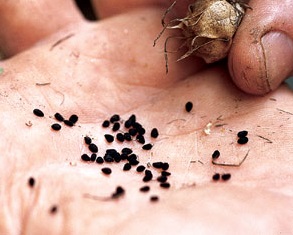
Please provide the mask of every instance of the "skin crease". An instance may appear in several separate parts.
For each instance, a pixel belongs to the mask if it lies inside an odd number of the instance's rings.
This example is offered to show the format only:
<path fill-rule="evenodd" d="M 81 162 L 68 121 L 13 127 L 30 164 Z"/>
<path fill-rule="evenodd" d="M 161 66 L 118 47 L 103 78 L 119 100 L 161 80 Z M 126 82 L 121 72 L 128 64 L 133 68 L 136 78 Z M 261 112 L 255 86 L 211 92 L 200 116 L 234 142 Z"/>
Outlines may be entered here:
<path fill-rule="evenodd" d="M 160 20 L 165 7 L 159 8 L 144 5 L 116 15 L 112 15 L 94 24 L 72 18 L 66 27 L 40 41 L 36 38 L 37 44 L 11 52 L 11 57 L 0 63 L 4 71 L 0 76 L 0 109 L 2 139 L 0 143 L 1 156 L 0 173 L 0 234 L 163 234 L 214 234 L 264 234 L 292 234 L 293 205 L 292 172 L 292 123 L 293 104 L 292 91 L 283 85 L 268 95 L 260 97 L 244 94 L 233 83 L 224 63 L 206 67 L 198 59 L 192 58 L 175 64 L 176 55 L 170 56 L 170 71 L 166 77 L 162 50 L 164 37 L 156 48 L 152 47 L 153 40 L 161 29 Z M 85 135 L 93 137 L 101 154 L 108 148 L 122 149 L 125 144 L 106 144 L 102 136 L 111 131 L 101 128 L 102 121 L 117 112 L 125 119 L 134 113 L 148 131 L 157 126 L 160 133 L 158 140 L 147 139 L 155 144 L 151 151 L 143 151 L 138 143 L 129 144 L 139 156 L 142 163 L 158 161 L 170 162 L 170 190 L 161 189 L 156 181 L 148 183 L 152 190 L 145 194 L 139 192 L 139 188 L 145 184 L 141 181 L 142 176 L 133 169 L 126 173 L 122 171 L 123 164 L 111 164 L 113 173 L 109 176 L 102 175 L 98 164 L 87 164 L 80 161 L 80 155 L 88 151 L 82 140 Z M 78 114 L 79 120 L 76 126 L 70 128 L 63 125 L 60 132 L 54 132 L 49 127 L 56 122 L 52 117 L 56 111 L 67 117 L 74 113 Z M 127 191 L 123 198 L 113 201 L 94 200 L 84 196 L 88 194 L 105 197 L 112 194 L 119 184 Z M 239 163 L 248 152 L 247 160 L 239 167 L 227 167 L 212 165 L 211 156 L 215 148 L 222 152 L 218 162 Z M 249 143 L 242 146 L 237 144 L 237 132 L 244 129 L 248 130 Z M 211 178 L 215 172 L 232 174 L 228 182 L 212 182 Z M 183 111 L 186 101 L 193 101 L 194 107 L 190 114 Z M 44 119 L 32 115 L 33 108 L 39 108 L 45 112 Z M 206 135 L 203 130 L 209 122 L 213 123 L 210 135 Z M 160 201 L 156 203 L 149 203 L 150 195 L 159 195 Z M 32 176 L 37 180 L 33 188 L 28 187 L 28 179 Z M 9 38 L 9 32 L 0 31 L 0 38 Z M 57 212 L 50 215 L 50 209 L 55 205 L 59 206 Z M 105 4 L 99 11 L 112 12 Z M 57 45 L 57 41 L 69 35 L 68 39 Z M 24 26 L 22 34 L 30 34 Z M 54 15 L 55 9 L 46 8 Z M 51 83 L 42 86 L 35 83 Z M 35 21 L 36 27 L 43 22 Z"/>

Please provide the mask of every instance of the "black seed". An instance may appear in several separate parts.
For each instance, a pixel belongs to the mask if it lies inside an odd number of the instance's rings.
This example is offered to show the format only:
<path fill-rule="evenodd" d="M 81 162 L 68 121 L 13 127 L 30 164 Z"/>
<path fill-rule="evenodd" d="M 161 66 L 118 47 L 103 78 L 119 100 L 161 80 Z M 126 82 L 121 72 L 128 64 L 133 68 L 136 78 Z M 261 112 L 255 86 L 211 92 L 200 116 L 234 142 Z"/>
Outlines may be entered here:
<path fill-rule="evenodd" d="M 91 153 L 90 161 L 95 162 L 97 157 L 97 155 L 98 154 L 94 153 L 92 155 Z"/>
<path fill-rule="evenodd" d="M 151 171 L 149 170 L 145 170 L 145 175 L 143 179 L 144 182 L 148 182 L 148 181 L 152 180 L 153 176 Z"/>
<path fill-rule="evenodd" d="M 109 134 L 105 134 L 104 136 L 106 140 L 106 141 L 110 143 L 114 141 L 114 137 L 113 136 Z"/>
<path fill-rule="evenodd" d="M 162 171 L 161 174 L 163 176 L 170 176 L 172 174 L 170 172 L 166 171 Z"/>
<path fill-rule="evenodd" d="M 116 154 L 115 154 L 113 158 L 114 158 L 114 161 L 118 163 L 119 162 L 122 160 L 121 157 L 122 156 L 118 153 Z"/>
<path fill-rule="evenodd" d="M 139 189 L 141 192 L 147 192 L 151 189 L 150 188 L 149 186 L 144 186 Z"/>
<path fill-rule="evenodd" d="M 216 181 L 220 179 L 220 174 L 219 173 L 215 173 L 212 178 L 215 182 Z"/>
<path fill-rule="evenodd" d="M 133 152 L 132 149 L 126 147 L 124 148 L 120 151 L 124 154 L 127 154 L 128 155 L 132 153 Z"/>
<path fill-rule="evenodd" d="M 166 182 L 167 181 L 167 177 L 165 176 L 160 176 L 157 178 L 157 182 L 158 181 L 162 183 Z"/>
<path fill-rule="evenodd" d="M 112 194 L 112 198 L 116 198 L 120 197 L 125 194 L 125 190 L 120 186 L 119 185 L 116 189 L 116 192 Z"/>
<path fill-rule="evenodd" d="M 127 158 L 128 161 L 135 160 L 137 160 L 137 155 L 135 154 L 130 154 Z"/>
<path fill-rule="evenodd" d="M 102 168 L 101 170 L 104 174 L 108 175 L 112 173 L 112 170 L 110 168 L 106 167 Z"/>
<path fill-rule="evenodd" d="M 104 120 L 102 124 L 102 127 L 106 127 L 105 128 L 110 126 L 110 122 L 108 120 Z"/>
<path fill-rule="evenodd" d="M 116 136 L 116 138 L 119 142 L 123 142 L 124 140 L 124 135 L 122 133 L 118 133 Z"/>
<path fill-rule="evenodd" d="M 131 141 L 132 139 L 131 135 L 130 134 L 126 132 L 125 134 L 124 132 L 124 139 L 127 141 Z"/>
<path fill-rule="evenodd" d="M 123 153 L 120 155 L 121 159 L 122 160 L 126 160 L 128 156 L 127 154 Z"/>
<path fill-rule="evenodd" d="M 136 129 L 132 128 L 130 129 L 129 129 L 128 133 L 132 136 L 134 136 L 138 133 Z"/>
<path fill-rule="evenodd" d="M 142 146 L 142 149 L 147 150 L 151 150 L 153 146 L 153 145 L 149 143 L 150 144 L 146 144 Z"/>
<path fill-rule="evenodd" d="M 171 173 L 166 171 L 162 171 L 161 174 L 163 176 L 170 176 L 171 174 Z"/>
<path fill-rule="evenodd" d="M 51 127 L 53 130 L 58 131 L 61 129 L 61 125 L 57 123 L 53 124 L 52 123 Z"/>
<path fill-rule="evenodd" d="M 120 128 L 120 123 L 116 122 L 115 122 L 112 128 L 112 129 L 114 132 L 119 130 Z"/>
<path fill-rule="evenodd" d="M 138 134 L 143 135 L 144 135 L 146 131 L 145 130 L 145 129 L 141 127 L 142 128 L 136 129 L 138 130 Z"/>
<path fill-rule="evenodd" d="M 133 167 L 134 166 L 139 164 L 139 161 L 134 159 L 135 160 L 129 160 L 129 165 L 130 163 Z"/>
<path fill-rule="evenodd" d="M 136 170 L 138 172 L 143 172 L 145 170 L 145 166 L 141 165 L 137 167 Z"/>
<path fill-rule="evenodd" d="M 59 113 L 55 113 L 54 118 L 55 116 L 55 119 L 61 122 L 65 121 L 64 120 L 64 117 Z"/>
<path fill-rule="evenodd" d="M 134 114 L 130 116 L 128 120 L 126 120 L 124 125 L 126 128 L 130 128 L 133 124 L 134 123 L 136 122 L 136 117 Z"/>
<path fill-rule="evenodd" d="M 111 124 L 112 123 L 116 122 L 120 120 L 120 116 L 118 114 L 114 114 L 110 119 Z"/>
<path fill-rule="evenodd" d="M 162 170 L 168 170 L 169 168 L 169 164 L 167 163 L 163 163 L 162 168 Z"/>
<path fill-rule="evenodd" d="M 92 141 L 92 139 L 90 137 L 86 136 L 85 135 L 84 140 L 87 145 L 90 145 Z"/>
<path fill-rule="evenodd" d="M 157 128 L 153 128 L 151 132 L 151 137 L 153 138 L 157 138 L 159 134 Z"/>
<path fill-rule="evenodd" d="M 58 209 L 59 208 L 55 205 L 53 205 L 50 209 L 50 213 L 53 214 L 57 213 Z"/>
<path fill-rule="evenodd" d="M 239 132 L 238 133 L 237 135 L 239 138 L 246 137 L 248 133 L 248 131 L 244 130 Z"/>
<path fill-rule="evenodd" d="M 64 124 L 70 127 L 71 127 L 75 124 L 73 123 L 72 122 L 68 120 L 64 120 Z"/>
<path fill-rule="evenodd" d="M 220 152 L 217 150 L 215 150 L 212 155 L 213 160 L 214 159 L 216 159 L 220 156 Z"/>
<path fill-rule="evenodd" d="M 191 111 L 193 107 L 193 103 L 189 101 L 185 104 L 185 109 L 188 113 L 189 112 Z"/>
<path fill-rule="evenodd" d="M 246 137 L 242 137 L 238 139 L 237 143 L 240 144 L 246 144 L 248 142 L 248 138 Z"/>
<path fill-rule="evenodd" d="M 222 177 L 222 180 L 226 181 L 230 179 L 231 178 L 231 174 L 229 173 L 225 173 L 227 174 L 222 174 L 221 179 Z"/>
<path fill-rule="evenodd" d="M 108 154 L 112 156 L 113 156 L 118 153 L 116 149 L 107 149 L 106 152 Z"/>
<path fill-rule="evenodd" d="M 101 164 L 104 163 L 104 159 L 103 158 L 99 156 L 96 160 L 96 164 L 97 163 Z"/>
<path fill-rule="evenodd" d="M 35 183 L 35 179 L 32 177 L 31 176 L 28 180 L 28 184 L 31 188 L 34 187 Z"/>
<path fill-rule="evenodd" d="M 44 113 L 39 109 L 34 109 L 33 112 L 36 116 L 40 117 L 44 117 Z"/>
<path fill-rule="evenodd" d="M 161 169 L 163 165 L 163 162 L 154 162 L 152 165 L 154 168 Z"/>
<path fill-rule="evenodd" d="M 126 163 L 123 168 L 123 171 L 127 171 L 131 169 L 131 165 L 128 163 Z"/>
<path fill-rule="evenodd" d="M 170 188 L 170 183 L 166 182 L 164 183 L 160 183 L 160 187 L 165 188 Z"/>
<path fill-rule="evenodd" d="M 136 122 L 135 121 L 132 125 L 132 127 L 138 130 L 142 128 L 142 125 L 140 123 Z"/>
<path fill-rule="evenodd" d="M 104 156 L 104 161 L 109 163 L 110 162 L 114 162 L 114 159 L 111 155 L 107 154 Z"/>
<path fill-rule="evenodd" d="M 85 161 L 89 161 L 92 159 L 86 154 L 82 154 L 81 157 L 82 160 Z"/>
<path fill-rule="evenodd" d="M 150 199 L 151 202 L 157 202 L 159 199 L 159 197 L 157 196 L 151 196 Z"/>
<path fill-rule="evenodd" d="M 144 136 L 140 135 L 137 135 L 136 139 L 139 143 L 144 144 L 145 144 L 145 140 Z"/>
<path fill-rule="evenodd" d="M 96 145 L 93 143 L 91 143 L 88 147 L 91 152 L 93 153 L 97 153 L 98 151 L 98 149 L 97 145 Z"/>
<path fill-rule="evenodd" d="M 69 121 L 73 123 L 74 125 L 78 120 L 78 116 L 74 114 L 70 116 Z"/>

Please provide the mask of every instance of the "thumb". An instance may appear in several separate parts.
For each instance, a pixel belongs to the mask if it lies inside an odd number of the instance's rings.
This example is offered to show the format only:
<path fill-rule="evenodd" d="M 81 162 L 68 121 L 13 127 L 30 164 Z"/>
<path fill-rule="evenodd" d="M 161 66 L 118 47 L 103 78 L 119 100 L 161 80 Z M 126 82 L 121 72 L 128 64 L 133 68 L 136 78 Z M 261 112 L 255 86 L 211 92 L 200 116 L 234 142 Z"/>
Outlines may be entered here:
<path fill-rule="evenodd" d="M 292 74 L 293 70 L 293 28 L 291 12 L 293 11 L 293 1 L 289 0 L 285 0 L 281 2 L 277 1 L 263 0 L 256 0 L 251 2 L 252 10 L 248 10 L 239 29 L 234 39 L 234 43 L 231 49 L 229 57 L 229 67 L 231 75 L 234 81 L 239 88 L 248 93 L 261 95 L 276 89 L 282 82 Z"/>

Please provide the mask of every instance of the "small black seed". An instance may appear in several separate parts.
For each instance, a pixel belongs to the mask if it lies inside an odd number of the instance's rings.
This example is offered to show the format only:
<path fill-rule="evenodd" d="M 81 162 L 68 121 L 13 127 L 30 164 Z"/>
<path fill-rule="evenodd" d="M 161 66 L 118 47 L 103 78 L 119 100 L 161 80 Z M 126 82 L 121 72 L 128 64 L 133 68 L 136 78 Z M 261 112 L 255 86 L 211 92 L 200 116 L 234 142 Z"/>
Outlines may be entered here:
<path fill-rule="evenodd" d="M 133 152 L 132 149 L 126 147 L 124 148 L 120 151 L 124 154 L 127 154 L 128 155 L 132 153 Z"/>
<path fill-rule="evenodd" d="M 64 124 L 70 127 L 71 127 L 75 124 L 73 123 L 72 122 L 68 120 L 64 120 Z"/>
<path fill-rule="evenodd" d="M 130 119 L 126 120 L 125 125 L 126 128 L 128 128 L 132 126 L 136 121 L 136 117 L 133 113 L 129 118 Z"/>
<path fill-rule="evenodd" d="M 229 173 L 225 173 L 227 174 L 222 174 L 221 179 L 222 177 L 222 180 L 226 181 L 230 179 L 231 178 L 231 174 Z"/>
<path fill-rule="evenodd" d="M 88 147 L 89 149 L 92 153 L 97 153 L 98 152 L 98 148 L 97 145 L 94 144 L 94 143 L 91 143 L 91 145 L 90 143 Z"/>
<path fill-rule="evenodd" d="M 112 194 L 112 198 L 118 198 L 125 194 L 125 190 L 120 186 L 119 185 L 116 189 L 116 192 Z"/>
<path fill-rule="evenodd" d="M 189 101 L 185 104 L 185 109 L 188 113 L 189 112 L 191 111 L 193 107 L 193 103 Z"/>
<path fill-rule="evenodd" d="M 146 170 L 145 173 L 145 175 L 152 175 L 152 172 L 150 170 Z"/>
<path fill-rule="evenodd" d="M 123 171 L 129 171 L 131 169 L 131 165 L 128 163 L 126 163 L 123 168 Z"/>
<path fill-rule="evenodd" d="M 145 170 L 145 166 L 141 165 L 137 167 L 136 170 L 138 172 L 143 172 Z"/>
<path fill-rule="evenodd" d="M 136 122 L 135 121 L 132 125 L 132 127 L 138 130 L 142 128 L 142 125 L 140 123 Z"/>
<path fill-rule="evenodd" d="M 220 152 L 217 150 L 215 150 L 212 155 L 213 160 L 214 159 L 216 159 L 220 156 Z"/>
<path fill-rule="evenodd" d="M 119 130 L 120 128 L 120 123 L 116 122 L 115 122 L 112 128 L 112 129 L 114 132 Z"/>
<path fill-rule="evenodd" d="M 39 109 L 34 109 L 33 112 L 36 116 L 40 117 L 44 117 L 44 113 Z"/>
<path fill-rule="evenodd" d="M 165 162 L 164 164 L 163 162 L 162 169 L 163 170 L 168 170 L 169 168 L 169 164 Z"/>
<path fill-rule="evenodd" d="M 160 183 L 160 187 L 165 188 L 170 188 L 170 183 L 166 182 L 162 183 Z"/>
<path fill-rule="evenodd" d="M 28 180 L 28 183 L 31 188 L 34 187 L 35 183 L 35 179 L 32 177 L 31 176 Z"/>
<path fill-rule="evenodd" d="M 237 135 L 239 138 L 246 137 L 248 133 L 248 131 L 244 130 L 239 132 L 238 133 Z"/>
<path fill-rule="evenodd" d="M 238 139 L 237 143 L 243 145 L 241 144 L 246 144 L 248 142 L 248 138 L 246 137 L 242 137 Z"/>
<path fill-rule="evenodd" d="M 113 158 L 114 158 L 114 161 L 118 163 L 119 162 L 122 160 L 121 157 L 122 156 L 118 153 L 116 154 L 115 154 Z"/>
<path fill-rule="evenodd" d="M 157 128 L 153 128 L 151 132 L 151 137 L 153 138 L 157 138 L 159 134 Z"/>
<path fill-rule="evenodd" d="M 95 162 L 97 157 L 97 155 L 98 154 L 94 153 L 92 155 L 91 153 L 90 161 Z"/>
<path fill-rule="evenodd" d="M 102 168 L 101 170 L 104 174 L 108 175 L 112 173 L 112 170 L 110 168 L 106 167 Z"/>
<path fill-rule="evenodd" d="M 130 134 L 126 132 L 125 134 L 124 132 L 124 139 L 127 141 L 131 141 L 132 139 L 131 135 Z"/>
<path fill-rule="evenodd" d="M 132 123 L 128 120 L 126 120 L 124 124 L 124 127 L 128 129 L 129 128 L 131 127 Z"/>
<path fill-rule="evenodd" d="M 132 136 L 134 136 L 138 133 L 136 129 L 134 128 L 130 128 L 132 129 L 129 129 L 128 133 Z"/>
<path fill-rule="evenodd" d="M 143 177 L 143 181 L 146 182 L 150 181 L 151 179 L 152 181 L 153 176 L 152 172 L 149 170 L 145 170 L 145 176 Z"/>
<path fill-rule="evenodd" d="M 121 159 L 122 160 L 126 160 L 128 156 L 127 154 L 123 153 L 120 155 Z"/>
<path fill-rule="evenodd" d="M 110 163 L 110 162 L 114 162 L 114 158 L 112 156 L 108 154 L 107 153 L 104 157 L 104 161 Z"/>
<path fill-rule="evenodd" d="M 92 141 L 92 139 L 90 137 L 86 136 L 85 135 L 84 140 L 87 145 L 90 145 Z"/>
<path fill-rule="evenodd" d="M 113 136 L 109 134 L 105 134 L 104 136 L 107 142 L 110 143 L 114 141 L 114 137 Z"/>
<path fill-rule="evenodd" d="M 107 149 L 106 152 L 108 154 L 112 156 L 113 156 L 118 153 L 116 149 Z"/>
<path fill-rule="evenodd" d="M 118 114 L 114 114 L 110 119 L 111 124 L 112 123 L 116 122 L 120 120 L 120 116 Z"/>
<path fill-rule="evenodd" d="M 163 176 L 170 176 L 171 174 L 171 173 L 166 171 L 162 171 L 161 174 Z"/>
<path fill-rule="evenodd" d="M 124 140 L 124 134 L 120 133 L 119 132 L 116 136 L 116 138 L 119 142 L 123 142 Z"/>
<path fill-rule="evenodd" d="M 129 160 L 129 164 L 132 164 L 130 165 L 135 166 L 139 164 L 139 161 L 135 159 L 131 160 Z"/>
<path fill-rule="evenodd" d="M 214 181 L 218 181 L 220 178 L 220 174 L 219 173 L 215 173 L 212 178 Z"/>
<path fill-rule="evenodd" d="M 139 189 L 141 192 L 147 192 L 151 189 L 150 188 L 149 186 L 144 186 Z"/>
<path fill-rule="evenodd" d="M 150 199 L 151 202 L 157 202 L 159 199 L 159 197 L 157 196 L 151 196 Z"/>
<path fill-rule="evenodd" d="M 158 181 L 162 183 L 166 182 L 167 181 L 167 177 L 165 176 L 160 176 L 157 178 L 157 182 Z"/>
<path fill-rule="evenodd" d="M 103 126 L 105 128 L 110 126 L 110 121 L 106 120 L 104 120 L 102 124 L 102 128 Z"/>
<path fill-rule="evenodd" d="M 52 123 L 51 127 L 53 130 L 58 131 L 61 129 L 61 125 L 57 123 L 53 124 Z"/>
<path fill-rule="evenodd" d="M 65 121 L 64 120 L 64 117 L 59 113 L 55 113 L 54 118 L 55 116 L 55 119 L 61 122 Z"/>
<path fill-rule="evenodd" d="M 96 164 L 97 163 L 101 164 L 104 163 L 104 159 L 103 158 L 99 156 L 96 160 Z"/>
<path fill-rule="evenodd" d="M 70 116 L 69 121 L 73 123 L 74 125 L 78 120 L 78 116 L 74 114 Z"/>
<path fill-rule="evenodd" d="M 142 149 L 147 150 L 151 150 L 153 146 L 153 145 L 149 143 L 150 144 L 146 144 L 142 146 Z"/>
<path fill-rule="evenodd" d="M 144 144 L 145 144 L 145 139 L 143 135 L 137 135 L 136 139 L 139 143 Z"/>
<path fill-rule="evenodd" d="M 59 208 L 55 205 L 50 208 L 50 213 L 53 214 L 57 213 L 58 209 Z"/>
<path fill-rule="evenodd" d="M 138 134 L 143 135 L 144 135 L 146 131 L 145 130 L 145 129 L 141 127 L 142 128 L 136 129 L 138 130 Z"/>
<path fill-rule="evenodd" d="M 152 165 L 154 168 L 161 169 L 163 165 L 163 162 L 154 162 Z"/>
<path fill-rule="evenodd" d="M 84 154 L 82 154 L 81 157 L 82 160 L 85 161 L 89 161 L 92 159 L 88 156 L 90 155 Z"/>
<path fill-rule="evenodd" d="M 135 154 L 130 154 L 127 158 L 128 161 L 135 160 L 137 160 L 137 155 Z"/>

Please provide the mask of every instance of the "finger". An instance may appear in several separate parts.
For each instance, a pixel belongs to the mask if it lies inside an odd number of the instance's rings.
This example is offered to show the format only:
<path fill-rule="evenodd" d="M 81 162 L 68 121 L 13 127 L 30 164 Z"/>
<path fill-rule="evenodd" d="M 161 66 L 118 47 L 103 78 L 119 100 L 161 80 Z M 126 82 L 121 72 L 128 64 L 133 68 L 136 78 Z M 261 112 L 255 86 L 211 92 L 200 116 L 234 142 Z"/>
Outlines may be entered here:
<path fill-rule="evenodd" d="M 293 71 L 293 31 L 292 18 L 290 13 L 293 9 L 293 2 L 288 0 L 281 3 L 274 1 L 251 1 L 252 10 L 248 11 L 235 37 L 234 42 L 229 57 L 229 68 L 232 77 L 237 86 L 246 92 L 254 94 L 264 94 L 276 89 Z"/>
<path fill-rule="evenodd" d="M 61 29 L 70 24 L 74 24 L 82 19 L 73 1 L 67 1 L 63 0 L 58 2 L 48 0 L 36 1 L 32 1 L 28 4 L 27 0 L 15 1 L 10 1 L 0 0 L 0 49 L 5 56 L 9 57 L 18 53 L 28 48 L 41 39 Z"/>

